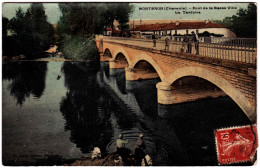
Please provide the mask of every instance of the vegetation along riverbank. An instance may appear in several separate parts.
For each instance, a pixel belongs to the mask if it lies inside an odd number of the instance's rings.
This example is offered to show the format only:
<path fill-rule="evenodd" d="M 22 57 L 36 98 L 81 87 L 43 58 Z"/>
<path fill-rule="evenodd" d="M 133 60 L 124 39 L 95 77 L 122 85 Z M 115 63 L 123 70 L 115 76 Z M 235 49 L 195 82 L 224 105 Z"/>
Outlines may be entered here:
<path fill-rule="evenodd" d="M 56 53 L 60 51 L 66 60 L 84 60 L 99 61 L 99 55 L 94 40 L 94 34 L 102 34 L 107 27 L 113 27 L 114 20 L 119 21 L 119 29 L 122 31 L 129 29 L 128 20 L 129 22 L 129 16 L 133 9 L 132 5 L 128 3 L 59 3 L 59 8 L 62 14 L 58 23 L 50 23 L 47 21 L 47 17 L 45 13 L 45 9 L 42 3 L 32 3 L 29 8 L 25 11 L 20 7 L 18 9 L 15 16 L 11 19 L 4 17 L 2 18 L 3 24 L 3 52 L 4 60 L 17 60 L 28 59 L 32 60 L 56 55 Z M 45 52 L 56 44 L 57 46 L 57 52 L 53 52 L 52 55 Z"/>

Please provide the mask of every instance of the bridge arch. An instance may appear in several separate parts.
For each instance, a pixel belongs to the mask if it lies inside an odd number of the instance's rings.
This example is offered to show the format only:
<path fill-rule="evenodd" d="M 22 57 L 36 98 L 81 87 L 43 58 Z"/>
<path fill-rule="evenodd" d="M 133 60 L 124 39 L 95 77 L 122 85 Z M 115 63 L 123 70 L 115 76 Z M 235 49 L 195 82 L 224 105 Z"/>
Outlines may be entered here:
<path fill-rule="evenodd" d="M 187 76 L 193 76 L 202 78 L 212 83 L 218 87 L 228 95 L 233 100 L 237 103 L 237 104 L 243 111 L 253 123 L 254 123 L 256 119 L 254 114 L 256 109 L 254 108 L 245 96 L 230 83 L 222 77 L 215 73 L 211 71 L 204 68 L 189 66 L 191 67 L 186 67 L 180 68 L 174 71 L 167 79 L 167 83 L 171 85 L 172 84 L 178 79 Z"/>
<path fill-rule="evenodd" d="M 119 53 L 122 53 L 125 57 L 128 63 L 129 66 L 130 64 L 130 59 L 128 53 L 122 48 L 118 48 L 118 49 L 114 51 L 112 56 L 112 60 L 115 60 Z"/>
<path fill-rule="evenodd" d="M 112 54 L 109 48 L 107 48 L 104 50 L 104 54 L 102 55 L 109 57 L 113 58 L 112 57 Z"/>
<path fill-rule="evenodd" d="M 138 62 L 143 61 L 145 61 L 149 63 L 155 70 L 158 74 L 161 80 L 161 81 L 165 81 L 165 77 L 160 67 L 152 58 L 153 57 L 151 57 L 145 53 L 143 53 L 135 57 L 133 61 L 131 62 L 130 67 L 133 67 L 134 68 Z"/>

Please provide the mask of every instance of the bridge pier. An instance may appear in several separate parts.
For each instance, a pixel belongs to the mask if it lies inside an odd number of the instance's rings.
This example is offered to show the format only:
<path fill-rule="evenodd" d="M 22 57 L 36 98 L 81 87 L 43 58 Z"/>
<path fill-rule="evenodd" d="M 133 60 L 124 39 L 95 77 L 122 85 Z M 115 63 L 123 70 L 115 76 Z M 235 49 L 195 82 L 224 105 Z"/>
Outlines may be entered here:
<path fill-rule="evenodd" d="M 125 77 L 126 81 L 131 81 L 135 80 L 134 77 L 134 68 L 130 67 L 125 67 Z"/>
<path fill-rule="evenodd" d="M 116 60 L 112 58 L 110 59 L 109 60 L 109 68 L 112 69 L 123 69 L 128 66 L 127 61 L 126 63 L 122 61 L 120 61 Z"/>
<path fill-rule="evenodd" d="M 175 99 L 177 98 L 173 95 L 173 91 L 172 86 L 165 82 L 160 82 L 156 84 L 157 92 L 158 103 L 161 104 L 173 104 Z"/>
<path fill-rule="evenodd" d="M 108 60 L 112 58 L 108 56 L 103 53 L 100 53 L 100 62 L 107 62 L 110 61 Z"/>
<path fill-rule="evenodd" d="M 152 73 L 148 71 L 144 70 L 136 69 L 130 67 L 126 67 L 125 70 L 126 81 L 127 80 L 131 81 L 138 80 L 153 79 L 154 79 L 159 77 L 157 73 L 152 72 Z"/>

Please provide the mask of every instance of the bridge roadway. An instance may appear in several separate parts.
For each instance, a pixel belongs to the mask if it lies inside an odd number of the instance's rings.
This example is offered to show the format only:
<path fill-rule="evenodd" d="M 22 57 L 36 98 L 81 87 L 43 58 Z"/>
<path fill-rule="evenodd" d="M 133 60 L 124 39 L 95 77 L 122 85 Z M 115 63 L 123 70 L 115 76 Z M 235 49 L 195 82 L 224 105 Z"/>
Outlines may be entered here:
<path fill-rule="evenodd" d="M 191 54 L 195 55 L 197 54 L 204 57 L 216 58 L 220 59 L 229 60 L 247 63 L 256 64 L 256 39 L 234 39 L 230 40 L 229 38 L 219 38 L 215 37 L 210 40 L 206 40 L 212 43 L 200 42 L 198 46 L 198 53 L 194 43 L 190 43 L 191 47 Z M 103 39 L 107 41 L 113 42 L 117 42 L 121 44 L 130 45 L 157 50 L 165 50 L 165 40 L 156 40 L 156 47 L 153 46 L 153 41 L 150 39 L 144 39 L 128 38 L 116 37 L 104 36 Z M 187 43 L 183 43 L 183 37 L 175 37 L 174 39 L 169 41 L 169 52 L 181 52 L 182 48 L 185 53 L 188 49 Z"/>
<path fill-rule="evenodd" d="M 174 104 L 178 98 L 174 94 L 174 84 L 178 79 L 190 76 L 202 78 L 208 81 L 218 87 L 236 102 L 253 123 L 256 122 L 256 73 L 255 56 L 256 49 L 244 50 L 246 49 L 242 47 L 233 48 L 232 52 L 222 52 L 226 47 L 224 46 L 212 55 L 220 52 L 220 56 L 195 55 L 194 53 L 189 53 L 189 54 L 173 50 L 174 46 L 170 47 L 170 51 L 160 50 L 165 47 L 161 44 L 154 48 L 152 43 L 138 39 L 139 40 L 124 38 L 104 37 L 100 34 L 96 39 L 97 48 L 101 54 L 101 61 L 109 61 L 109 68 L 113 69 L 120 68 L 124 68 L 125 72 L 126 80 L 131 81 L 131 80 L 148 79 L 159 77 L 162 80 L 156 85 L 158 94 L 158 104 Z"/>

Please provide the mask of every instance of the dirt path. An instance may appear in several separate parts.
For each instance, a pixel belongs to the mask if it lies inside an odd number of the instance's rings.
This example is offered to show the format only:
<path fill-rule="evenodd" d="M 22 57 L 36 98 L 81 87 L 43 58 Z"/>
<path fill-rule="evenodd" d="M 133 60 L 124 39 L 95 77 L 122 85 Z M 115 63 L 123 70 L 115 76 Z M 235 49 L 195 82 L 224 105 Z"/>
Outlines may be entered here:
<path fill-rule="evenodd" d="M 35 59 L 35 61 L 70 61 L 66 59 L 65 58 L 55 57 L 49 57 L 47 58 L 43 58 Z"/>

